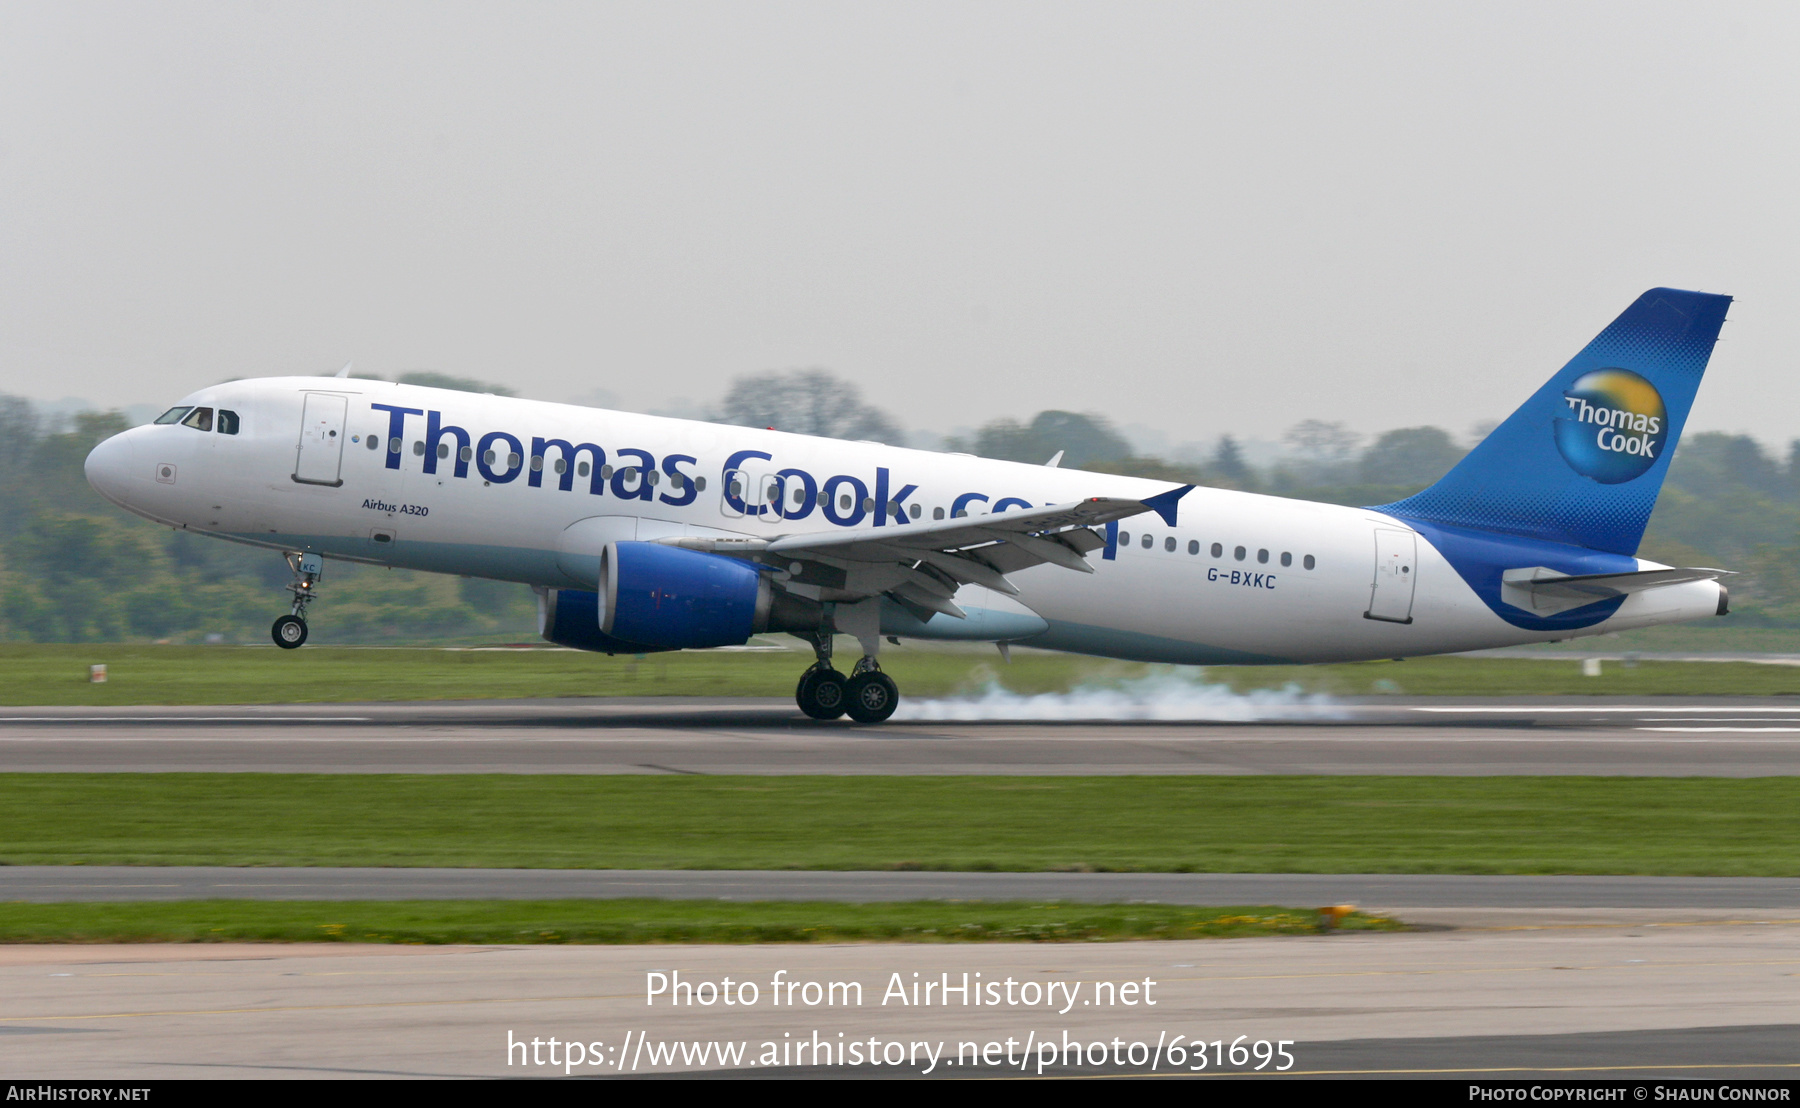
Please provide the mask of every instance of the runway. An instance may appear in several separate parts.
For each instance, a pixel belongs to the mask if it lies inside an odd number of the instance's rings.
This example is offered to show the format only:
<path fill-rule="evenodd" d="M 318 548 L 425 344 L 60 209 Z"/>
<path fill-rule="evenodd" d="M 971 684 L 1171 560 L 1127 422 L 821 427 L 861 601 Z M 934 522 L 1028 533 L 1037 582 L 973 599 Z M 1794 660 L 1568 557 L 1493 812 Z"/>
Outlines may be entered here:
<path fill-rule="evenodd" d="M 1794 974 L 1800 967 L 1800 924 L 1713 924 L 1675 927 L 1503 929 L 1207 941 L 1043 944 L 440 947 L 228 944 L 0 947 L 0 1054 L 14 1078 L 543 1076 L 708 1072 L 741 1076 L 1025 1076 L 1125 1072 L 1194 1073 L 1193 1041 L 1244 1042 L 1246 1060 L 1225 1072 L 1252 1068 L 1251 1044 L 1284 1045 L 1294 1075 L 1793 1079 L 1796 1074 Z M 650 1002 L 651 975 L 758 987 L 754 1004 Z M 1013 999 L 993 1004 L 895 1002 L 893 982 L 962 982 L 964 973 Z M 819 991 L 776 1005 L 777 982 L 817 983 Z M 881 1065 L 845 1065 L 850 1042 L 886 1055 Z M 583 1043 L 582 1063 L 568 1065 L 568 1042 Z M 548 1039 L 565 1048 L 550 1064 Z M 1170 1044 L 1188 1048 L 1178 1064 Z"/>
<path fill-rule="evenodd" d="M 1712 912 L 1800 915 L 1800 878 L 1671 877 L 1558 875 L 1134 873 L 595 870 L 436 868 L 69 866 L 0 866 L 0 902 L 117 901 L 220 899 L 293 900 L 520 899 L 655 897 L 680 899 L 878 901 L 925 900 L 1059 900 L 1110 903 L 1135 902 L 1220 906 L 1253 905 L 1311 906 L 1350 903 L 1417 922 L 1426 909 L 1467 909 L 1531 919 L 1656 918 L 1652 916 L 1598 916 L 1597 911 L 1636 910 Z"/>
<path fill-rule="evenodd" d="M 623 698 L 266 706 L 0 709 L 0 772 L 224 772 L 658 774 L 1335 774 L 1764 776 L 1800 774 L 1800 706 L 1775 698 L 1516 698 L 1382 697 L 1325 705 L 1225 706 L 1226 719 L 941 719 L 868 726 L 807 721 L 785 699 Z M 951 705 L 952 714 L 980 714 L 973 708 Z"/>

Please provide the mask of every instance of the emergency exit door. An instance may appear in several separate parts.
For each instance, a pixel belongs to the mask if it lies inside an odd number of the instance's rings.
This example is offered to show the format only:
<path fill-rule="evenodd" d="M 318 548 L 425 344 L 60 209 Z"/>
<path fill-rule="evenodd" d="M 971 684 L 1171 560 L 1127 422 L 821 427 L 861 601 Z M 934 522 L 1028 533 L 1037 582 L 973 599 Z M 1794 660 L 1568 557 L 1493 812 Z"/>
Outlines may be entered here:
<path fill-rule="evenodd" d="M 1375 533 L 1376 560 L 1370 605 L 1364 616 L 1369 619 L 1410 624 L 1416 574 L 1416 536 L 1413 532 L 1378 528 Z"/>
<path fill-rule="evenodd" d="M 329 394 L 307 393 L 304 400 L 303 419 L 293 480 L 297 482 L 337 487 L 343 484 L 340 476 L 347 408 L 347 397 Z"/>

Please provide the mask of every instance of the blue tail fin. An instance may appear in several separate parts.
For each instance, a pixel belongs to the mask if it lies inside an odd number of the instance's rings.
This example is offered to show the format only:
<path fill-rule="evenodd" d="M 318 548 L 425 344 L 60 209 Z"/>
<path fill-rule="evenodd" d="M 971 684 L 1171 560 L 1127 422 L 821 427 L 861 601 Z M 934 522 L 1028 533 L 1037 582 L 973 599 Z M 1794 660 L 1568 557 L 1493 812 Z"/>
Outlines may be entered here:
<path fill-rule="evenodd" d="M 1510 533 L 1619 554 L 1636 551 L 1732 298 L 1726 296 L 1659 288 L 1646 292 L 1439 482 L 1418 494 L 1378 509 L 1395 515 L 1472 529 Z"/>

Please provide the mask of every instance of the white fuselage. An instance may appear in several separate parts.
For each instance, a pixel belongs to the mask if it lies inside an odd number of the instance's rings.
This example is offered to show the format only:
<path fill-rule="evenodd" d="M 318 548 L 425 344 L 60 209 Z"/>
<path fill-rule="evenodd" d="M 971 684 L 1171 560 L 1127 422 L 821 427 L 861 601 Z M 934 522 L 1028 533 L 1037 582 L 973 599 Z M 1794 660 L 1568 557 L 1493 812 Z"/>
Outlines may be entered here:
<path fill-rule="evenodd" d="M 174 424 L 139 427 L 101 445 L 89 462 L 90 480 L 115 504 L 170 526 L 275 548 L 378 564 L 522 582 L 539 588 L 592 589 L 599 550 L 606 542 L 679 536 L 774 536 L 862 529 L 1106 496 L 1142 499 L 1167 489 L 1163 482 L 580 407 L 359 380 L 282 377 L 226 383 L 190 395 L 182 403 L 236 413 L 235 435 Z M 1116 541 L 1090 556 L 1092 575 L 1047 564 L 1013 573 L 1020 603 L 1048 626 L 1028 644 L 1111 657 L 1194 664 L 1316 662 L 1431 654 L 1558 639 L 1712 615 L 1719 606 L 1719 585 L 1707 580 L 1631 595 L 1610 618 L 1576 631 L 1532 631 L 1501 620 L 1415 527 L 1377 511 L 1198 487 L 1179 502 L 1179 527 L 1148 513 L 1117 523 Z M 917 637 L 972 638 L 948 616 L 906 630 Z M 595 445 L 570 457 L 555 445 L 536 451 L 534 439 Z M 437 426 L 463 429 L 467 439 L 445 432 L 427 446 L 433 412 Z"/>

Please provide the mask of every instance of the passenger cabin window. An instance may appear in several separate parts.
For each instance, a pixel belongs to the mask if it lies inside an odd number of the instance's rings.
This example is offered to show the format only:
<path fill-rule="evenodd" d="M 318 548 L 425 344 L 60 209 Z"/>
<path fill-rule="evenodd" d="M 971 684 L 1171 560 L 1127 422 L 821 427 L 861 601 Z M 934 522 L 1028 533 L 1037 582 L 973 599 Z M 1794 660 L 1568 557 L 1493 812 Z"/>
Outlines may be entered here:
<path fill-rule="evenodd" d="M 1118 539 L 1120 546 L 1129 547 L 1131 543 L 1131 534 L 1122 530 L 1119 534 Z"/>
<path fill-rule="evenodd" d="M 1292 564 L 1292 556 L 1291 552 L 1283 552 L 1280 557 L 1280 564 L 1284 567 L 1290 567 Z"/>
<path fill-rule="evenodd" d="M 1303 567 L 1307 570 L 1311 570 L 1315 568 L 1315 559 L 1313 555 L 1307 554 L 1303 560 Z"/>
<path fill-rule="evenodd" d="M 1187 552 L 1191 555 L 1198 555 L 1200 551 L 1200 543 L 1196 540 L 1190 540 L 1187 547 Z"/>
<path fill-rule="evenodd" d="M 237 412 L 220 408 L 217 415 L 217 424 L 216 429 L 218 433 L 230 435 L 239 434 L 240 422 Z"/>
<path fill-rule="evenodd" d="M 170 409 L 157 418 L 153 422 L 159 425 L 178 423 L 185 414 L 191 410 L 188 406 L 178 406 Z"/>
<path fill-rule="evenodd" d="M 1242 546 L 1238 546 L 1234 548 L 1234 559 L 1240 561 L 1246 560 L 1246 548 Z"/>
<path fill-rule="evenodd" d="M 1166 552 L 1174 552 L 1177 547 L 1177 539 L 1172 536 L 1165 538 L 1164 546 Z"/>
<path fill-rule="evenodd" d="M 1260 564 L 1264 564 L 1268 563 L 1270 556 L 1270 552 L 1266 549 L 1259 549 L 1257 555 L 1257 560 Z"/>
<path fill-rule="evenodd" d="M 186 418 L 181 420 L 181 425 L 203 431 L 211 431 L 213 426 L 213 410 L 209 407 L 197 407 L 192 409 L 190 413 Z"/>
<path fill-rule="evenodd" d="M 1211 544 L 1210 553 L 1213 558 L 1219 558 L 1223 556 L 1223 549 L 1222 544 L 1216 542 Z"/>

